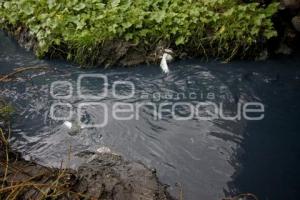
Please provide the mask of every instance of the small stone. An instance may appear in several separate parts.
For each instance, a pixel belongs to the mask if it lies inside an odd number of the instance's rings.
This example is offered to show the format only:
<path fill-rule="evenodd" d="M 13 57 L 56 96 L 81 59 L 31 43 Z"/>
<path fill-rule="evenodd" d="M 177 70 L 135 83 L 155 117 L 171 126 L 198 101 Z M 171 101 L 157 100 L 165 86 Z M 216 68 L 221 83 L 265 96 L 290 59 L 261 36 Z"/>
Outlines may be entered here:
<path fill-rule="evenodd" d="M 300 0 L 281 0 L 281 5 L 282 7 L 290 9 L 295 10 L 299 8 L 300 8 Z"/>
<path fill-rule="evenodd" d="M 157 172 L 158 171 L 154 168 L 151 169 L 152 174 L 156 174 Z"/>

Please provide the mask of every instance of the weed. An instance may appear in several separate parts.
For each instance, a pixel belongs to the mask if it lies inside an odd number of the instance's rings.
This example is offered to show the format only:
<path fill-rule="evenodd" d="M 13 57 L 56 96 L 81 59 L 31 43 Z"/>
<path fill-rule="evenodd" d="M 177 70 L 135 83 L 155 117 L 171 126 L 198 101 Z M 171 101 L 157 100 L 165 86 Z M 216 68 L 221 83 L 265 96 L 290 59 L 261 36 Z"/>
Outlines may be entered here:
<path fill-rule="evenodd" d="M 38 57 L 43 57 L 53 49 L 59 49 L 60 53 L 65 55 L 67 59 L 83 64 L 95 64 L 99 56 L 99 49 L 104 48 L 103 44 L 108 41 L 123 41 L 142 46 L 146 49 L 152 48 L 162 41 L 166 44 L 175 48 L 192 50 L 197 55 L 203 55 L 214 56 L 231 59 L 237 55 L 247 55 L 255 48 L 276 35 L 271 19 L 278 7 L 278 3 L 273 3 L 264 9 L 257 3 L 251 3 L 245 4 L 235 0 L 133 0 L 64 0 L 60 1 L 50 0 L 1 0 L 0 5 L 0 18 L 2 29 L 8 24 L 19 27 L 24 26 L 29 28 L 30 32 L 37 40 L 36 53 Z"/>

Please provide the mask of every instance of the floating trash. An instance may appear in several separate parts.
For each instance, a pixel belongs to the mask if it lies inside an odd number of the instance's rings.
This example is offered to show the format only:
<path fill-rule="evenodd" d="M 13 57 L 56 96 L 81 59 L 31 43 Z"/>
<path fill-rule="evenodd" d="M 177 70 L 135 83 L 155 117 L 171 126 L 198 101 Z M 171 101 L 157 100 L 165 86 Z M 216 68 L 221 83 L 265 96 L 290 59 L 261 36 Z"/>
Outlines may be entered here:
<path fill-rule="evenodd" d="M 174 52 L 173 51 L 169 49 L 165 49 L 162 58 L 160 65 L 160 66 L 164 73 L 169 73 L 169 68 L 167 63 L 172 61 L 173 59 L 172 55 L 170 55 Z"/>

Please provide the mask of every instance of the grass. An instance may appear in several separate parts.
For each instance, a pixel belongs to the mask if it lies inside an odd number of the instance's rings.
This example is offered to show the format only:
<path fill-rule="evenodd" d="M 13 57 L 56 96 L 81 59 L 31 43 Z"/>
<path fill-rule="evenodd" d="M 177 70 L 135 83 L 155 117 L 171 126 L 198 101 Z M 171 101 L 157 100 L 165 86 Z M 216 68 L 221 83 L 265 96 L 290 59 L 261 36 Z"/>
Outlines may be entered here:
<path fill-rule="evenodd" d="M 0 121 L 4 122 L 3 127 L 0 127 L 0 200 L 11 200 L 24 199 L 25 197 L 39 200 L 54 199 L 61 199 L 62 197 L 72 199 L 84 199 L 85 196 L 77 192 L 73 192 L 71 188 L 70 182 L 72 174 L 67 169 L 63 169 L 61 164 L 61 169 L 51 169 L 27 162 L 20 158 L 19 155 L 12 152 L 9 145 L 9 140 L 11 131 L 9 123 L 13 110 L 13 108 L 7 104 L 4 100 L 0 100 Z"/>
<path fill-rule="evenodd" d="M 122 44 L 129 48 L 138 49 L 144 53 L 149 54 L 159 46 L 175 49 L 177 53 L 185 52 L 198 56 L 213 56 L 228 59 L 256 54 L 266 41 L 276 35 L 271 18 L 278 9 L 278 3 L 273 3 L 268 6 L 263 6 L 258 3 L 242 3 L 238 0 L 108 0 L 64 0 L 60 1 L 50 0 L 1 0 L 0 5 L 0 28 L 7 29 L 13 27 L 18 30 L 23 29 L 29 30 L 29 34 L 35 38 L 36 44 L 34 48 L 37 56 L 41 58 L 48 55 L 59 55 L 83 65 L 96 65 L 102 62 L 99 58 L 105 53 L 105 49 L 116 48 L 112 45 L 116 40 L 118 44 Z"/>
<path fill-rule="evenodd" d="M 0 171 L 1 176 L 0 179 L 0 199 L 6 200 L 29 199 L 45 200 L 48 199 L 59 199 L 63 198 L 68 199 L 84 199 L 85 195 L 72 191 L 70 183 L 70 177 L 72 174 L 67 170 L 62 168 L 58 169 L 50 169 L 36 165 L 36 169 L 32 168 L 32 164 L 29 163 L 23 160 L 19 161 L 15 154 L 13 154 L 10 150 L 8 139 L 10 134 L 8 130 L 8 134 L 4 134 L 3 129 L 0 129 L 0 147 L 2 152 L 0 155 L 0 164 L 2 168 Z M 27 168 L 25 167 L 31 167 L 29 173 Z"/>
<path fill-rule="evenodd" d="M 3 122 L 8 121 L 9 121 L 10 118 L 12 113 L 13 113 L 14 110 L 12 106 L 8 104 L 2 99 L 0 97 L 0 122 L 3 121 Z"/>

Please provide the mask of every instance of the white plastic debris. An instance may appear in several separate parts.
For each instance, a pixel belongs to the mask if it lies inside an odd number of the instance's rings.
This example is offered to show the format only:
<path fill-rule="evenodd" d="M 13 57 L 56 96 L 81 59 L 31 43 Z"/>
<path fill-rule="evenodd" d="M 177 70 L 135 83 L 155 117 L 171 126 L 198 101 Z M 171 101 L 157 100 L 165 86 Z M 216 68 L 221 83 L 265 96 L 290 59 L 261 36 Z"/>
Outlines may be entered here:
<path fill-rule="evenodd" d="M 89 158 L 87 160 L 88 163 L 97 158 L 102 154 L 109 154 L 118 156 L 118 154 L 112 151 L 111 150 L 110 148 L 103 146 L 101 147 L 96 150 L 96 154 L 93 155 Z"/>
<path fill-rule="evenodd" d="M 63 124 L 63 126 L 67 129 L 67 133 L 72 136 L 75 135 L 76 135 L 81 132 L 82 127 L 80 126 L 81 125 L 76 122 L 78 121 L 65 121 Z"/>
<path fill-rule="evenodd" d="M 161 68 L 164 73 L 169 73 L 169 68 L 167 63 L 173 60 L 173 58 L 171 54 L 173 53 L 172 50 L 168 49 L 165 49 L 162 58 L 160 65 Z"/>
<path fill-rule="evenodd" d="M 68 121 L 66 121 L 62 124 L 69 129 L 72 129 L 72 123 Z"/>
<path fill-rule="evenodd" d="M 112 153 L 112 151 L 107 147 L 101 147 L 97 149 L 97 152 L 100 153 Z"/>

